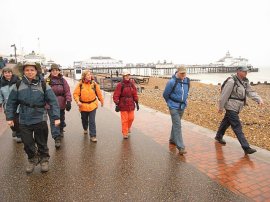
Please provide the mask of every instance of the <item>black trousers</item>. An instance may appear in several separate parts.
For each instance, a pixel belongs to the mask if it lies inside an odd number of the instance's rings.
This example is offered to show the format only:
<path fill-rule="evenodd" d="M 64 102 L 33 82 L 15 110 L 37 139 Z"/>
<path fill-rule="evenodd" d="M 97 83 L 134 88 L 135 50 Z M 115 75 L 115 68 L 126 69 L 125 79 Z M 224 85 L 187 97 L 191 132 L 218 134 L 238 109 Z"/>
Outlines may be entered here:
<path fill-rule="evenodd" d="M 216 137 L 221 138 L 223 137 L 227 129 L 231 126 L 241 145 L 243 149 L 245 149 L 249 147 L 249 143 L 248 143 L 242 130 L 242 126 L 240 121 L 238 113 L 234 111 L 228 110 L 226 110 L 226 112 L 222 121 L 217 132 Z"/>
<path fill-rule="evenodd" d="M 24 149 L 27 155 L 28 155 L 28 159 L 32 159 L 38 157 L 42 160 L 48 160 L 50 156 L 49 155 L 49 150 L 47 145 L 48 137 L 48 127 L 47 122 L 44 121 L 36 124 L 28 125 L 20 124 L 20 127 L 22 140 L 24 144 Z"/>
<path fill-rule="evenodd" d="M 16 132 L 16 137 L 21 138 L 20 130 L 19 125 L 19 115 L 20 114 L 16 113 L 13 120 L 14 124 L 15 125 L 10 127 L 13 132 Z"/>

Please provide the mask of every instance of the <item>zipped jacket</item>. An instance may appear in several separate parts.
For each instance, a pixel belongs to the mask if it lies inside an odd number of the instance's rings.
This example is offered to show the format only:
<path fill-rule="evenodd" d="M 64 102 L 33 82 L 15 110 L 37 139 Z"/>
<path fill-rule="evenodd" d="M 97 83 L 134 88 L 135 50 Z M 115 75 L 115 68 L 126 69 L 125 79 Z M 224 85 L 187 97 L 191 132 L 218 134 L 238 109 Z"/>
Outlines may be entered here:
<path fill-rule="evenodd" d="M 137 90 L 135 86 L 132 82 L 131 80 L 123 80 L 123 81 L 118 83 L 114 92 L 113 96 L 113 100 L 115 103 L 115 104 L 119 106 L 120 111 L 134 111 L 135 109 L 135 103 L 139 101 L 138 100 Z"/>
<path fill-rule="evenodd" d="M 167 82 L 165 89 L 163 93 L 163 96 L 166 102 L 168 107 L 171 109 L 178 109 L 183 110 L 186 108 L 187 104 L 187 100 L 189 92 L 188 78 L 184 78 L 184 80 L 181 80 L 174 75 L 173 75 L 171 79 Z M 177 84 L 174 90 L 173 89 L 174 84 L 175 86 L 175 82 L 177 82 Z"/>
<path fill-rule="evenodd" d="M 60 117 L 60 111 L 58 103 L 55 95 L 49 85 L 46 85 L 46 90 L 47 91 L 43 92 L 42 85 L 42 78 L 39 76 L 31 82 L 28 80 L 26 76 L 23 76 L 22 80 L 19 86 L 13 88 L 9 96 L 6 106 L 6 114 L 7 120 L 13 120 L 17 107 L 20 103 L 19 116 L 20 124 L 30 125 L 39 123 L 43 121 L 47 121 L 47 111 L 45 108 L 46 103 L 50 105 L 52 109 L 52 119 L 57 121 Z"/>
<path fill-rule="evenodd" d="M 251 87 L 248 79 L 245 79 L 241 81 L 237 76 L 238 75 L 232 75 L 237 79 L 229 78 L 228 80 L 224 86 L 222 90 L 221 95 L 219 102 L 219 109 L 222 109 L 231 110 L 239 113 L 245 105 L 245 100 L 247 96 L 258 103 L 262 100 L 261 98 Z"/>
<path fill-rule="evenodd" d="M 56 77 L 54 77 L 50 75 L 46 80 L 46 83 L 49 84 L 55 94 L 57 98 L 60 109 L 65 109 L 66 107 L 66 102 L 69 101 L 71 102 L 72 100 L 70 89 L 70 88 L 67 82 L 63 77 L 64 76 L 60 75 Z"/>
<path fill-rule="evenodd" d="M 99 85 L 94 81 L 92 79 L 91 82 L 87 82 L 81 81 L 79 83 L 76 87 L 73 94 L 74 99 L 78 104 L 79 100 L 82 104 L 79 108 L 80 111 L 90 112 L 97 108 L 98 108 L 98 99 L 103 105 L 104 101 Z"/>
<path fill-rule="evenodd" d="M 1 104 L 5 111 L 6 107 L 6 105 L 10 92 L 11 94 L 12 89 L 15 85 L 16 83 L 19 79 L 16 75 L 12 75 L 11 79 L 10 81 L 6 80 L 3 76 L 2 79 L 0 81 L 1 82 L 0 85 L 0 103 Z"/>

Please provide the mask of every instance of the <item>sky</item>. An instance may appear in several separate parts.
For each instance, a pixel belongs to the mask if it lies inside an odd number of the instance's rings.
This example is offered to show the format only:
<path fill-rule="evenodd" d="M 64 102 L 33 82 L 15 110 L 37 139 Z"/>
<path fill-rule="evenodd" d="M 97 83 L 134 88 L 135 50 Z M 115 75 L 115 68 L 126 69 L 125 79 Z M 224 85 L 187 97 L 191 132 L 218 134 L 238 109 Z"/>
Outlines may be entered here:
<path fill-rule="evenodd" d="M 162 61 L 172 62 L 176 64 L 208 64 L 222 58 L 228 50 L 233 57 L 243 57 L 249 59 L 249 63 L 257 67 L 270 66 L 270 0 L 264 0 L 141 0 L 31 0 L 1 0 L 0 21 L 0 54 L 11 54 L 15 52 L 10 46 L 15 43 L 19 52 L 29 53 L 33 50 L 45 54 L 47 60 L 51 59 L 64 66 L 72 65 L 74 61 L 84 60 L 94 56 L 108 56 L 126 63 L 144 63 Z"/>

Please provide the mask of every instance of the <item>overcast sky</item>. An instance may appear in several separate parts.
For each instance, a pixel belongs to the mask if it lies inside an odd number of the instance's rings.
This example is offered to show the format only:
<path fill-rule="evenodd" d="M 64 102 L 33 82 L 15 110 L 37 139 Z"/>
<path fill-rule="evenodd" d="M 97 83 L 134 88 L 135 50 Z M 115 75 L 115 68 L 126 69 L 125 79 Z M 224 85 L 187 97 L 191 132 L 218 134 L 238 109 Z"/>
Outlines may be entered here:
<path fill-rule="evenodd" d="M 27 54 L 33 50 L 38 51 L 38 37 L 40 44 L 40 51 L 46 55 L 47 59 L 51 59 L 63 65 L 72 65 L 73 61 L 83 60 L 93 56 L 109 56 L 127 62 L 154 62 L 166 60 L 179 64 L 206 64 L 220 59 L 228 51 L 235 57 L 246 57 L 253 66 L 270 66 L 270 0 L 264 0 L 132 0 L 79 0 L 73 1 L 61 0 L 1 0 L 0 21 L 1 25 L 0 34 L 0 54 L 11 54 L 14 50 L 9 46 L 15 43 L 19 52 L 23 49 Z"/>

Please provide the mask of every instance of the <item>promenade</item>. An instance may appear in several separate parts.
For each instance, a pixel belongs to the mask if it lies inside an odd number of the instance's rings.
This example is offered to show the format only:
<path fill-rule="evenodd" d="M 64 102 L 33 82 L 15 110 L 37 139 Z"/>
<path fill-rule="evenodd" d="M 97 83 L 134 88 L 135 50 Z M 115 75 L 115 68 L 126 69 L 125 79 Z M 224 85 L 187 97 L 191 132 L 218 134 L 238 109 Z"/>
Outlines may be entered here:
<path fill-rule="evenodd" d="M 54 142 L 49 133 L 50 169 L 48 173 L 41 173 L 38 165 L 32 174 L 28 175 L 24 172 L 27 160 L 22 144 L 18 144 L 12 138 L 2 113 L 0 115 L 0 201 L 270 201 L 270 152 L 259 148 L 257 153 L 249 156 L 244 155 L 238 140 L 225 136 L 228 145 L 222 146 L 214 141 L 215 132 L 193 124 L 189 122 L 183 121 L 183 131 L 187 154 L 183 156 L 179 155 L 175 147 L 167 143 L 171 126 L 170 116 L 146 107 L 141 106 L 139 111 L 135 113 L 135 120 L 132 130 L 131 137 L 127 140 L 123 140 L 121 133 L 120 118 L 119 113 L 114 112 L 114 104 L 109 93 L 104 93 L 105 103 L 103 108 L 99 107 L 96 118 L 98 143 L 91 143 L 88 135 L 83 135 L 79 111 L 74 102 L 71 111 L 66 113 L 66 119 L 67 125 L 61 148 L 57 151 L 54 146 Z M 72 91 L 77 83 L 72 80 L 68 79 Z"/>

